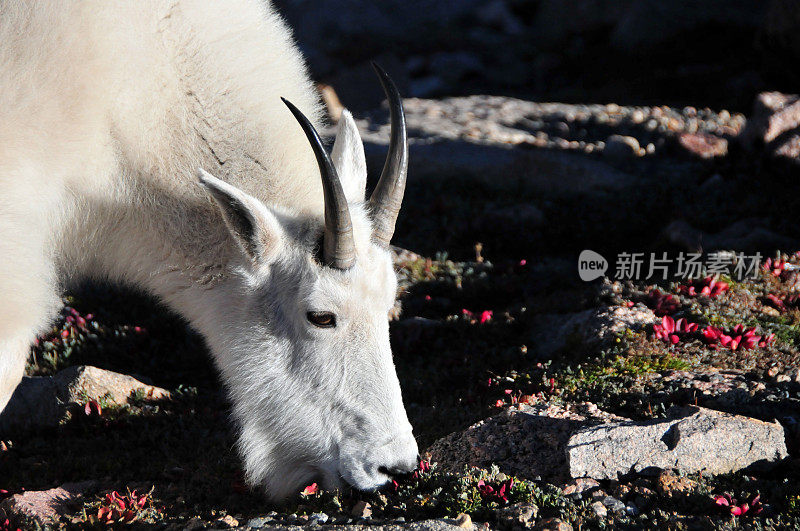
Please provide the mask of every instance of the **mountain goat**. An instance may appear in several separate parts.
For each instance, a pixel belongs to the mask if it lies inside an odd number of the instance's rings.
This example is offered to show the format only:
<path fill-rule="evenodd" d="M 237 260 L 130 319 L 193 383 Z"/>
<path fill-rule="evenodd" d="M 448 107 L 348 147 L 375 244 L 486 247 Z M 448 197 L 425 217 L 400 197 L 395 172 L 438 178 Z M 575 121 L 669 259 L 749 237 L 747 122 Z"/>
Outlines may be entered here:
<path fill-rule="evenodd" d="M 82 0 L 7 0 L 0 8 L 0 265 L 0 411 L 6 404 L 22 375 L 32 339 L 46 329 L 60 306 L 60 289 L 79 279 L 93 278 L 125 283 L 152 293 L 185 318 L 204 336 L 231 400 L 246 477 L 275 500 L 286 498 L 312 479 L 331 489 L 345 482 L 361 490 L 375 489 L 417 466 L 418 450 L 403 404 L 390 349 L 387 315 L 395 300 L 396 280 L 388 247 L 404 191 L 407 165 L 407 138 L 401 100 L 391 80 L 376 67 L 390 104 L 392 126 L 389 154 L 375 192 L 365 201 L 366 166 L 362 142 L 352 116 L 344 112 L 330 156 L 315 131 L 321 112 L 317 96 L 287 26 L 268 2 L 259 0 Z"/>

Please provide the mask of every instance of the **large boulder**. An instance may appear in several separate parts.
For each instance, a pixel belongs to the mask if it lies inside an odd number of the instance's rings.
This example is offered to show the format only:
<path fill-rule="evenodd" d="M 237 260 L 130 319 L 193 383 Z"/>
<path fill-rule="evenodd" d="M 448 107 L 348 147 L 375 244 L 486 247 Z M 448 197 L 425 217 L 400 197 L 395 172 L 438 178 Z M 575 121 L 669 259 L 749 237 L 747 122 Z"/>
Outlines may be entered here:
<path fill-rule="evenodd" d="M 673 419 L 642 422 L 626 421 L 578 429 L 569 439 L 567 447 L 570 475 L 574 477 L 591 477 L 595 479 L 616 479 L 620 475 L 651 470 L 676 470 L 682 474 L 702 472 L 716 474 L 733 472 L 750 467 L 766 467 L 788 457 L 783 427 L 779 424 L 702 408 L 685 408 Z"/>
<path fill-rule="evenodd" d="M 749 149 L 765 149 L 768 155 L 796 164 L 800 161 L 800 96 L 793 94 L 785 94 L 778 92 L 765 92 L 758 95 L 755 101 L 752 114 L 740 137 L 744 146 Z"/>
<path fill-rule="evenodd" d="M 86 496 L 96 491 L 98 486 L 96 481 L 84 481 L 86 482 L 64 484 L 62 486 L 42 491 L 29 491 L 13 495 L 0 502 L 0 522 L 7 518 L 23 528 L 35 529 L 56 524 L 63 515 L 73 512 L 80 508 Z"/>
<path fill-rule="evenodd" d="M 465 466 L 489 467 L 495 463 L 504 473 L 531 479 L 539 477 L 551 481 L 566 481 L 569 472 L 565 449 L 571 434 L 580 427 L 590 423 L 619 421 L 625 419 L 600 411 L 596 406 L 589 404 L 560 406 L 543 404 L 532 405 L 520 404 L 473 425 L 462 432 L 454 433 L 435 442 L 428 450 L 433 461 L 437 462 L 441 470 L 458 473 Z"/>
<path fill-rule="evenodd" d="M 544 314 L 536 317 L 532 336 L 535 353 L 541 358 L 549 358 L 560 350 L 570 346 L 596 347 L 608 342 L 626 330 L 641 330 L 659 320 L 652 310 L 641 304 L 630 307 L 624 306 L 601 307 L 570 314 Z"/>
<path fill-rule="evenodd" d="M 22 430 L 55 427 L 68 418 L 77 406 L 81 406 L 93 400 L 110 402 L 119 405 L 125 404 L 135 393 L 149 400 L 169 398 L 169 392 L 161 388 L 145 384 L 133 377 L 89 366 L 76 366 L 65 369 L 50 377 L 24 377 L 0 417 L 0 433 L 10 433 L 16 430 Z"/>
<path fill-rule="evenodd" d="M 468 466 L 487 468 L 494 464 L 504 473 L 530 479 L 538 478 L 562 484 L 571 478 L 613 479 L 632 472 L 646 472 L 661 470 L 676 470 L 682 474 L 701 472 L 720 474 L 751 468 L 768 468 L 788 456 L 782 425 L 697 407 L 673 410 L 670 420 L 634 421 L 602 411 L 592 404 L 582 404 L 561 406 L 549 404 L 517 404 L 490 418 L 436 441 L 427 451 L 443 471 L 457 472 Z"/>
<path fill-rule="evenodd" d="M 638 183 L 633 176 L 593 157 L 585 156 L 588 151 L 599 152 L 604 148 L 602 142 L 582 146 L 542 131 L 552 121 L 574 121 L 605 113 L 605 106 L 584 106 L 560 104 L 545 104 L 498 96 L 470 96 L 435 100 L 411 98 L 404 101 L 410 144 L 409 171 L 415 179 L 459 176 L 466 181 L 478 181 L 496 188 L 525 186 L 529 189 L 551 194 L 606 194 L 617 193 Z M 357 121 L 365 147 L 368 165 L 373 172 L 380 172 L 384 162 L 389 136 L 388 113 L 382 110 L 366 115 Z"/>

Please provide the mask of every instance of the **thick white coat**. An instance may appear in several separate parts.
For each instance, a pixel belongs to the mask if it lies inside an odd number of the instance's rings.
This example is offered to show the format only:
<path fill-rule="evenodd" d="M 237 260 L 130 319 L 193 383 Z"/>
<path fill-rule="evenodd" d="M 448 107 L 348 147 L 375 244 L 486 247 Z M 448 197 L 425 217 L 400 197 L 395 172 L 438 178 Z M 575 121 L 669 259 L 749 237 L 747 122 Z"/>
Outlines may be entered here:
<path fill-rule="evenodd" d="M 341 123 L 332 155 L 351 206 L 356 243 L 357 265 L 347 272 L 321 266 L 312 257 L 322 231 L 323 197 L 319 173 L 309 143 L 279 97 L 288 98 L 317 124 L 321 114 L 318 99 L 288 28 L 269 4 L 258 0 L 91 0 L 68 2 L 52 0 L 7 0 L 0 7 L 0 233 L 0 411 L 21 379 L 31 340 L 47 328 L 59 306 L 61 290 L 71 282 L 89 277 L 130 284 L 152 293 L 186 318 L 206 339 L 232 399 L 234 417 L 240 432 L 239 447 L 250 482 L 263 485 L 268 495 L 279 500 L 315 477 L 331 488 L 343 479 L 358 488 L 373 489 L 387 482 L 386 470 L 407 470 L 415 464 L 417 450 L 402 402 L 389 346 L 387 316 L 397 288 L 389 253 L 370 241 L 371 222 L 363 206 L 366 170 L 360 136 L 348 113 Z M 249 254 L 225 221 L 236 215 L 210 198 L 209 190 L 241 200 L 256 223 L 258 250 Z M 308 311 L 331 311 L 338 317 L 335 329 L 317 329 L 305 319 Z M 208 176 L 198 185 L 197 167 L 205 168 L 221 180 Z"/>

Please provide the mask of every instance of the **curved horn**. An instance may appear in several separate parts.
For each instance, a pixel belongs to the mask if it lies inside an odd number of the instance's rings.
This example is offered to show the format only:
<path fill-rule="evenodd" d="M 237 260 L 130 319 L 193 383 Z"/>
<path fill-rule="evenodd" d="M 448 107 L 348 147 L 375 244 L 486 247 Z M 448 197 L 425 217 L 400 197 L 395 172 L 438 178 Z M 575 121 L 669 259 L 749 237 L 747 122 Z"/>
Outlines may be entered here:
<path fill-rule="evenodd" d="M 401 97 L 395 85 L 386 72 L 373 62 L 372 66 L 378 76 L 389 103 L 391 124 L 389 151 L 378 183 L 369 200 L 369 204 L 373 217 L 373 240 L 387 247 L 392 237 L 404 194 L 406 183 L 408 160 L 408 143 L 406 125 L 402 101 Z"/>
<path fill-rule="evenodd" d="M 288 100 L 281 98 L 297 120 L 304 132 L 314 152 L 320 171 L 324 194 L 325 216 L 325 225 L 323 241 L 323 258 L 325 265 L 336 269 L 345 270 L 353 266 L 355 259 L 355 250 L 352 225 L 346 197 L 334 166 L 315 128 L 302 112 Z"/>

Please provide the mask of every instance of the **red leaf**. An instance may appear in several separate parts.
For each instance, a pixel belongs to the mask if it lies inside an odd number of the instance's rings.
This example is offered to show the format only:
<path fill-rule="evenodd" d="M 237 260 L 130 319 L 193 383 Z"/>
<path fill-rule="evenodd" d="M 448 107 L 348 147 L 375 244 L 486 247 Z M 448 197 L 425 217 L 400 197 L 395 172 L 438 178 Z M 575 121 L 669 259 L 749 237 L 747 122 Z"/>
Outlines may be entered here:
<path fill-rule="evenodd" d="M 305 487 L 305 488 L 301 493 L 302 495 L 306 495 L 307 496 L 312 495 L 318 492 L 318 487 L 317 483 L 313 483 L 309 485 Z"/>

